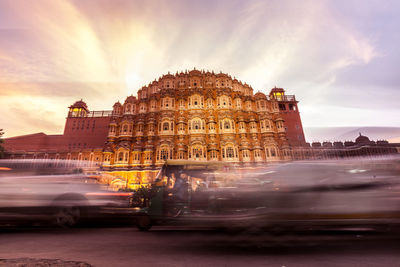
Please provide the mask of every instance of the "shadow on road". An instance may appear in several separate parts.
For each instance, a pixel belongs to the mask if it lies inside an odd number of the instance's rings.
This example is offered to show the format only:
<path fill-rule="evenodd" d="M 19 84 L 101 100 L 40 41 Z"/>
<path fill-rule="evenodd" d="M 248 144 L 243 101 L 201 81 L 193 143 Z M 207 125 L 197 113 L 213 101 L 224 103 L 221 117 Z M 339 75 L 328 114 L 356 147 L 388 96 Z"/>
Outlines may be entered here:
<path fill-rule="evenodd" d="M 138 231 L 135 227 L 126 225 L 97 223 L 99 224 L 71 229 L 63 229 L 45 226 L 29 227 L 20 227 L 6 226 L 0 227 L 0 236 L 11 235 L 22 235 L 28 240 L 32 237 L 45 236 L 53 238 L 54 236 L 80 238 L 99 238 L 99 234 L 104 234 L 102 241 L 106 243 L 111 241 L 121 244 L 121 248 L 140 246 L 143 251 L 161 251 L 165 254 L 174 255 L 179 252 L 185 255 L 195 254 L 204 256 L 229 255 L 241 256 L 262 255 L 314 255 L 318 254 L 327 255 L 337 255 L 351 253 L 363 254 L 374 253 L 397 255 L 400 250 L 400 235 L 396 232 L 372 231 L 304 231 L 277 233 L 273 234 L 267 233 L 251 233 L 227 232 L 205 229 L 190 229 L 159 227 L 154 227 L 151 231 L 145 232 Z"/>
<path fill-rule="evenodd" d="M 226 233 L 218 231 L 202 230 L 177 230 L 169 229 L 167 230 L 154 230 L 143 234 L 151 235 L 160 240 L 178 240 L 181 242 L 172 242 L 170 248 L 182 251 L 204 254 L 254 255 L 261 254 L 265 255 L 306 254 L 342 254 L 348 252 L 355 252 L 366 253 L 370 252 L 389 253 L 397 253 L 400 248 L 400 233 L 372 231 L 327 231 L 299 232 L 287 234 L 265 234 L 256 233 L 252 234 L 242 233 Z"/>

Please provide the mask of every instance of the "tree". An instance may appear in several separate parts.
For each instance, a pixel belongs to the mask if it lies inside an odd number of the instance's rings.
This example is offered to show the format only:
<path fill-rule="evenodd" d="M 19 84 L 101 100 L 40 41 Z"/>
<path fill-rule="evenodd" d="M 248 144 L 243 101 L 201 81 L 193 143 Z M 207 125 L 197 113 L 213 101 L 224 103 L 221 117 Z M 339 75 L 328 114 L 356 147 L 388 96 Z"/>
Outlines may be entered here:
<path fill-rule="evenodd" d="M 5 150 L 2 144 L 4 143 L 4 139 L 3 141 L 2 137 L 4 134 L 3 129 L 0 129 L 0 159 L 3 158 L 5 153 L 4 154 Z"/>

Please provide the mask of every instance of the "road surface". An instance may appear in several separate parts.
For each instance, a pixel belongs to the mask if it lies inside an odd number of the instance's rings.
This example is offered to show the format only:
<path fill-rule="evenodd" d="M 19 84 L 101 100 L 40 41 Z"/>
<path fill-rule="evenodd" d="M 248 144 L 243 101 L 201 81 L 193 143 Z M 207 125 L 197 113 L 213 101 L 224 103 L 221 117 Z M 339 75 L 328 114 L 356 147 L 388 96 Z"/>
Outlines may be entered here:
<path fill-rule="evenodd" d="M 30 258 L 39 259 L 55 259 L 84 262 L 94 266 L 209 266 L 333 266 L 400 266 L 400 237 L 395 235 L 364 231 L 354 232 L 305 233 L 294 235 L 261 236 L 257 235 L 240 235 L 229 233 L 222 234 L 214 231 L 182 229 L 178 228 L 154 228 L 149 232 L 140 232 L 135 227 L 106 227 L 71 229 L 56 229 L 42 228 L 14 229 L 0 228 L 0 259 Z"/>

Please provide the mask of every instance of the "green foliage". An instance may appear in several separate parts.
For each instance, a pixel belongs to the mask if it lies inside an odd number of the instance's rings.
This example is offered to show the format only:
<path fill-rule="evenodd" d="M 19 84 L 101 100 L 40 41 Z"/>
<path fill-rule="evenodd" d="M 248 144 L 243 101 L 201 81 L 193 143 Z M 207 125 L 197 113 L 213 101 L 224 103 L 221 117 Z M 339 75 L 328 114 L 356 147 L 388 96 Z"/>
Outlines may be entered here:
<path fill-rule="evenodd" d="M 133 192 L 133 194 L 130 205 L 134 207 L 147 207 L 152 197 L 154 196 L 156 188 L 153 186 L 148 187 L 142 186 L 135 190 L 129 189 L 121 189 L 118 191 L 122 191 Z"/>
<path fill-rule="evenodd" d="M 4 157 L 5 151 L 5 150 L 2 144 L 4 143 L 4 139 L 3 141 L 2 137 L 4 134 L 4 133 L 3 129 L 0 129 L 0 159 Z"/>

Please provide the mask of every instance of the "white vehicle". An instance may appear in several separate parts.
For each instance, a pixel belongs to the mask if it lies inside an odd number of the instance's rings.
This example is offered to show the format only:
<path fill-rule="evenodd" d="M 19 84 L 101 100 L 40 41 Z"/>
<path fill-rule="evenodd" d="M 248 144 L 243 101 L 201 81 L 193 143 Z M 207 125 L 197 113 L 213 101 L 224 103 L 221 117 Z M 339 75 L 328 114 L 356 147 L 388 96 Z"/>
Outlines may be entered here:
<path fill-rule="evenodd" d="M 24 160 L 2 160 L 0 163 L 0 222 L 32 222 L 51 221 L 62 227 L 72 227 L 84 220 L 110 213 L 110 209 L 119 209 L 128 208 L 130 198 L 132 193 L 110 191 L 103 185 L 97 183 L 97 180 L 85 175 L 82 170 L 85 166 L 69 161 L 69 162 L 49 160 L 44 161 Z"/>

